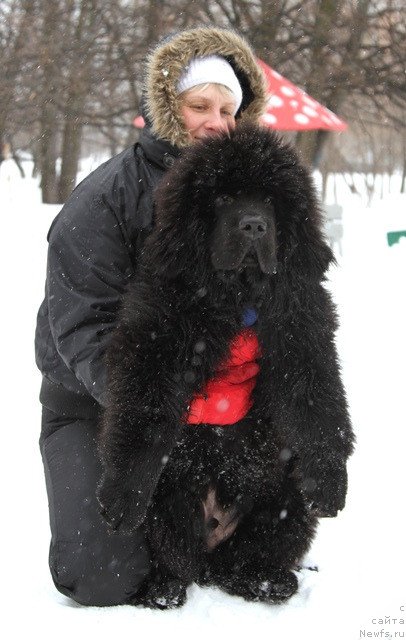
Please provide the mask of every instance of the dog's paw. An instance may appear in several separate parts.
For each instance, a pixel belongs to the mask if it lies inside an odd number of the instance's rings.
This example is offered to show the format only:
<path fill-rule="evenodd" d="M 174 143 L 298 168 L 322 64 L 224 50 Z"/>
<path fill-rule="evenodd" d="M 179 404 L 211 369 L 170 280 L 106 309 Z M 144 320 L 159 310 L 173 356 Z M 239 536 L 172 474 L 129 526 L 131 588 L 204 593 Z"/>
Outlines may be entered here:
<path fill-rule="evenodd" d="M 282 569 L 274 569 L 268 574 L 265 572 L 258 577 L 253 578 L 247 582 L 245 599 L 249 600 L 260 601 L 277 604 L 283 602 L 289 598 L 297 591 L 298 583 L 296 576 L 292 572 Z"/>
<path fill-rule="evenodd" d="M 161 581 L 147 583 L 141 593 L 135 595 L 130 604 L 139 605 L 154 609 L 161 609 L 161 610 L 181 607 L 186 602 L 186 585 L 177 578 L 171 578 L 161 579 Z"/>
<path fill-rule="evenodd" d="M 220 575 L 215 575 L 208 572 L 205 575 L 199 576 L 198 584 L 202 586 L 208 585 L 213 586 L 218 586 L 231 595 L 236 595 L 242 597 L 248 601 L 257 601 L 266 602 L 272 604 L 282 603 L 293 595 L 297 590 L 298 586 L 298 582 L 294 573 L 285 569 L 271 567 L 271 568 L 254 574 L 250 572 L 229 573 Z"/>
<path fill-rule="evenodd" d="M 143 522 L 145 518 L 148 505 L 148 501 L 137 486 L 136 478 L 127 478 L 125 481 L 105 475 L 100 484 L 97 491 L 97 497 L 100 507 L 100 513 L 114 531 L 119 528 L 124 532 L 130 533 L 139 527 Z"/>
<path fill-rule="evenodd" d="M 338 512 L 344 508 L 347 489 L 347 473 L 345 460 L 338 457 L 330 456 L 324 457 L 320 456 L 309 463 L 303 468 L 300 486 L 309 509 L 318 517 L 333 517 L 337 516 Z"/>

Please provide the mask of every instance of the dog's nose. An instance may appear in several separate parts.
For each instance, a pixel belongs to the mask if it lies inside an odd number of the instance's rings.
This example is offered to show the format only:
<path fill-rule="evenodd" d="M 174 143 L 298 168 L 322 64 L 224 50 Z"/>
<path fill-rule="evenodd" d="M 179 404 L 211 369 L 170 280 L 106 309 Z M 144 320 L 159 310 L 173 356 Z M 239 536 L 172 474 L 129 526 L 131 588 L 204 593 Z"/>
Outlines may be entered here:
<path fill-rule="evenodd" d="M 266 221 L 262 216 L 258 215 L 244 215 L 239 222 L 239 228 L 243 234 L 252 240 L 255 240 L 261 237 L 265 234 L 267 229 L 267 225 Z"/>

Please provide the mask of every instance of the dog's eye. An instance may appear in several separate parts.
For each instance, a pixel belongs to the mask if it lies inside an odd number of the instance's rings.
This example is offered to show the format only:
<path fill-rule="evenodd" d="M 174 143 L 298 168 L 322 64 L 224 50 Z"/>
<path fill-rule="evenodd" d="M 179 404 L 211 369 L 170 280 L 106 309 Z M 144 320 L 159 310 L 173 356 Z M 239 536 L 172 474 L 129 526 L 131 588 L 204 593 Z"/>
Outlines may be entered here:
<path fill-rule="evenodd" d="M 229 205 L 233 203 L 234 201 L 234 199 L 230 196 L 226 194 L 221 194 L 223 195 L 218 196 L 215 201 L 216 206 L 220 206 L 228 204 Z"/>
<path fill-rule="evenodd" d="M 268 204 L 272 204 L 272 200 L 271 196 L 266 196 L 264 200 L 264 203 L 268 205 Z"/>

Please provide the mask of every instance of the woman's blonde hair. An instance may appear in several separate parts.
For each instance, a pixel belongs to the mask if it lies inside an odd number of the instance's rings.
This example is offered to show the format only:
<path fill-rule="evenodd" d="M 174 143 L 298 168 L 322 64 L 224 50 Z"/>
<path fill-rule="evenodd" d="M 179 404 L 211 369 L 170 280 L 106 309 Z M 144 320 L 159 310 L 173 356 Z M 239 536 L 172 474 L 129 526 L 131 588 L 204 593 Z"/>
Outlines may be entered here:
<path fill-rule="evenodd" d="M 195 93 L 199 93 L 212 86 L 215 87 L 224 98 L 232 98 L 235 103 L 235 97 L 233 93 L 229 88 L 222 84 L 216 83 L 205 83 L 203 84 L 197 85 L 188 89 L 180 94 L 179 94 L 178 98 L 180 102 L 187 96 Z"/>

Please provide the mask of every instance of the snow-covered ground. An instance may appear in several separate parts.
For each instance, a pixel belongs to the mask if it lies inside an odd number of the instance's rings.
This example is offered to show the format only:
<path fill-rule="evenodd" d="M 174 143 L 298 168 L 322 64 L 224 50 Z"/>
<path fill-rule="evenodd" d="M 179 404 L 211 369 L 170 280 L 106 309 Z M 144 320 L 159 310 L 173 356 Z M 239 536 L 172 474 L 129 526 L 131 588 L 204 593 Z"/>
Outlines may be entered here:
<path fill-rule="evenodd" d="M 321 521 L 315 542 L 304 564 L 318 567 L 318 571 L 303 570 L 299 575 L 300 590 L 286 605 L 276 606 L 248 602 L 215 589 L 191 587 L 186 605 L 180 610 L 158 612 L 135 607 L 87 608 L 74 604 L 55 590 L 47 566 L 49 534 L 45 486 L 37 442 L 40 428 L 39 373 L 35 368 L 33 344 L 36 313 L 43 296 L 47 228 L 60 207 L 41 205 L 38 187 L 32 179 L 21 180 L 16 174 L 8 180 L 3 169 L 0 181 L 2 288 L 1 339 L 3 347 L 3 421 L 1 537 L 2 624 L 7 638 L 19 638 L 24 635 L 52 639 L 131 637 L 226 638 L 254 637 L 268 639 L 354 640 L 361 637 L 404 637 L 405 626 L 392 620 L 405 617 L 405 454 L 406 271 L 406 239 L 389 248 L 386 241 L 386 231 L 406 229 L 406 196 L 387 196 L 366 210 L 359 198 L 340 189 L 340 202 L 344 207 L 343 255 L 338 255 L 339 267 L 331 270 L 329 284 L 339 308 L 341 326 L 337 339 L 358 447 L 349 464 L 350 487 L 345 511 L 335 519 Z"/>

